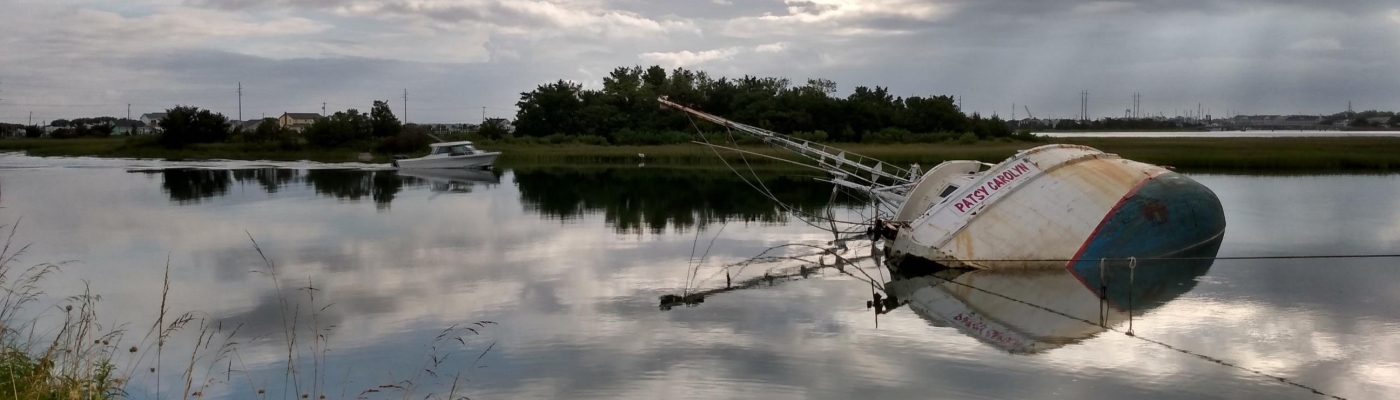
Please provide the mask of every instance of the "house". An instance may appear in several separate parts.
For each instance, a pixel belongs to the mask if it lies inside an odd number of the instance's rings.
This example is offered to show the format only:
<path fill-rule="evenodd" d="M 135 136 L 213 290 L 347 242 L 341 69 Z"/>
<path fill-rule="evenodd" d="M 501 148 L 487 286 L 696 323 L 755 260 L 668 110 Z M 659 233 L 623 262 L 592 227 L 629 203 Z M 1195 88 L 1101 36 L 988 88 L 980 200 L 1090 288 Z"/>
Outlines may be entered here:
<path fill-rule="evenodd" d="M 1387 126 L 1391 117 L 1387 116 L 1380 117 L 1375 117 L 1367 118 L 1367 122 L 1368 122 L 1370 126 L 1381 127 Z"/>
<path fill-rule="evenodd" d="M 240 130 L 245 131 L 252 131 L 257 129 L 257 127 L 264 121 L 261 119 L 254 119 L 256 120 L 238 121 L 231 121 L 229 128 L 231 132 Z"/>
<path fill-rule="evenodd" d="M 112 135 L 117 136 L 126 136 L 139 134 L 139 133 L 148 126 L 140 121 L 123 119 L 112 122 L 113 130 Z"/>
<path fill-rule="evenodd" d="M 419 124 L 418 125 L 426 128 L 431 132 L 445 134 L 455 134 L 473 131 L 477 128 L 474 124 L 458 123 L 443 123 L 433 124 Z"/>
<path fill-rule="evenodd" d="M 292 130 L 299 133 L 316 121 L 324 117 L 316 113 L 284 113 L 278 120 L 281 126 Z"/>
<path fill-rule="evenodd" d="M 168 113 L 147 113 L 142 115 L 139 120 L 145 127 L 138 132 L 141 134 L 148 134 L 159 133 L 161 129 L 158 123 L 165 118 Z"/>
<path fill-rule="evenodd" d="M 263 118 L 262 119 L 254 120 L 244 121 L 241 125 L 244 130 L 256 130 L 258 126 L 264 122 Z"/>

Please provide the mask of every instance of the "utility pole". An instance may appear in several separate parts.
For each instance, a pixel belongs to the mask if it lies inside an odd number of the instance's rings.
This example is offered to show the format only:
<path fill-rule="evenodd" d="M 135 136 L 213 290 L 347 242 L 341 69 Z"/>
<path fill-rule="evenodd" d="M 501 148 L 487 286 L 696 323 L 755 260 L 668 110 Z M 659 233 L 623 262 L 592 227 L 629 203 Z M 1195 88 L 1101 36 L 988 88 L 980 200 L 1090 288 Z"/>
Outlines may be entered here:
<path fill-rule="evenodd" d="M 1015 104 L 1013 101 L 1011 109 L 1012 111 L 1011 116 L 1011 120 L 1014 121 L 1015 119 Z"/>
<path fill-rule="evenodd" d="M 241 123 L 243 121 L 242 112 L 241 100 L 242 96 L 241 85 L 241 81 L 238 84 L 238 119 Z"/>
<path fill-rule="evenodd" d="M 1089 120 L 1088 111 L 1089 97 L 1089 93 L 1087 90 L 1081 92 L 1081 104 L 1080 115 L 1081 121 L 1087 123 Z"/>
<path fill-rule="evenodd" d="M 404 110 L 403 108 L 404 116 L 404 123 L 407 124 L 409 120 L 407 103 L 408 101 L 408 94 L 406 89 L 404 89 L 403 99 L 404 103 Z"/>
<path fill-rule="evenodd" d="M 33 126 L 32 121 L 33 112 L 31 111 L 30 110 L 28 120 L 28 124 L 29 126 Z M 129 112 L 128 110 L 128 114 L 129 116 Z"/>
<path fill-rule="evenodd" d="M 131 105 L 129 102 L 127 105 L 127 114 L 126 118 L 129 122 L 131 119 Z"/>
<path fill-rule="evenodd" d="M 322 109 L 322 116 L 325 117 L 326 115 L 326 104 L 327 103 L 323 102 Z"/>
<path fill-rule="evenodd" d="M 487 107 L 481 107 L 482 109 L 482 122 L 483 126 L 486 120 L 486 111 Z"/>

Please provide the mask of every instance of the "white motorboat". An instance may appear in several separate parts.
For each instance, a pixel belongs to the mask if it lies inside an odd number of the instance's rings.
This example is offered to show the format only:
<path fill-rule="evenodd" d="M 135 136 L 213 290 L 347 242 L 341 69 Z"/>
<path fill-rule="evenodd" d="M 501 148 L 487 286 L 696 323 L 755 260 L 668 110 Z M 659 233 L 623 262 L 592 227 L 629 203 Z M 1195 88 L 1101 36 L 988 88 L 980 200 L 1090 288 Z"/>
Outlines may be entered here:
<path fill-rule="evenodd" d="M 501 153 L 497 152 L 487 152 L 476 149 L 471 141 L 450 142 L 436 143 L 430 145 L 431 149 L 430 153 L 424 157 L 395 159 L 392 163 L 395 167 L 402 169 L 422 169 L 483 168 L 490 167 Z"/>

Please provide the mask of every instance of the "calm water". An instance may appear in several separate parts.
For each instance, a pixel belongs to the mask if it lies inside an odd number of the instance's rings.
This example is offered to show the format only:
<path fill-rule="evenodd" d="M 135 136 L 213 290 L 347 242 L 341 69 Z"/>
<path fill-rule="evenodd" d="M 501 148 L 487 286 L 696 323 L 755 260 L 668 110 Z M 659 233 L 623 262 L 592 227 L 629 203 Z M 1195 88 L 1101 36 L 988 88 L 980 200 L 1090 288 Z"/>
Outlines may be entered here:
<path fill-rule="evenodd" d="M 1350 136 L 1369 137 L 1391 137 L 1400 136 L 1400 131 L 1347 131 L 1327 130 L 1323 131 L 1315 130 L 1266 130 L 1228 131 L 1200 131 L 1143 132 L 1142 131 L 1122 132 L 1036 132 L 1037 135 L 1052 137 L 1150 137 L 1167 138 L 1171 137 L 1190 138 L 1202 138 L 1215 137 L 1220 138 L 1243 137 L 1346 137 Z"/>
<path fill-rule="evenodd" d="M 203 393 L 215 398 L 296 397 L 284 388 L 289 314 L 298 315 L 297 363 L 304 393 L 311 391 L 311 375 L 320 376 L 328 398 L 349 398 L 382 384 L 417 385 L 412 399 L 446 392 L 460 372 L 458 392 L 474 399 L 523 398 L 1185 398 L 1320 398 L 1311 392 L 1115 333 L 1069 324 L 1048 313 L 1023 308 L 1002 320 L 1022 331 L 1055 336 L 1037 351 L 1022 351 L 901 307 L 879 316 L 867 308 L 871 285 L 826 269 L 789 281 L 711 296 L 701 305 L 660 311 L 657 297 L 681 291 L 690 263 L 705 256 L 697 280 L 704 289 L 724 286 L 716 267 L 753 257 L 770 247 L 793 243 L 825 245 L 832 236 L 786 214 L 728 172 L 640 168 L 533 168 L 447 176 L 407 176 L 380 170 L 332 170 L 313 163 L 278 169 L 250 163 L 169 163 L 0 156 L 0 215 L 6 223 L 24 217 L 15 241 L 33 244 L 23 262 L 78 260 L 44 283 L 53 296 L 78 293 L 85 279 L 99 295 L 103 324 L 130 323 L 122 348 L 136 343 L 157 316 L 164 265 L 169 258 L 172 311 L 190 311 L 226 333 L 239 324 L 237 351 L 221 358 L 206 349 L 194 382 L 215 382 Z M 1289 379 L 1347 398 L 1398 398 L 1400 393 L 1400 271 L 1396 259 L 1225 261 L 1157 283 L 1166 289 L 1135 311 L 1134 331 L 1144 337 Z M 1229 226 L 1219 252 L 1223 256 L 1400 252 L 1400 179 L 1390 175 L 1266 176 L 1196 175 L 1223 200 Z M 1075 314 L 1098 307 L 1061 274 L 967 275 L 958 278 Z M 784 201 L 808 212 L 824 209 L 831 189 L 804 176 L 771 174 L 763 182 Z M 169 342 L 160 375 L 166 387 L 180 380 L 195 331 L 188 328 Z M 282 296 L 275 289 L 248 237 L 253 236 L 276 267 Z M 153 398 L 154 373 L 136 372 L 131 392 Z M 842 196 L 837 219 L 861 219 L 862 202 Z M 325 366 L 313 362 L 310 328 L 325 333 Z M 734 280 L 757 277 L 773 265 L 753 265 Z M 377 388 L 371 398 L 401 398 L 393 388 Z M 969 307 L 995 307 L 985 299 L 969 301 Z M 301 287 L 315 286 L 314 302 Z M 794 247 L 782 255 L 811 253 Z"/>

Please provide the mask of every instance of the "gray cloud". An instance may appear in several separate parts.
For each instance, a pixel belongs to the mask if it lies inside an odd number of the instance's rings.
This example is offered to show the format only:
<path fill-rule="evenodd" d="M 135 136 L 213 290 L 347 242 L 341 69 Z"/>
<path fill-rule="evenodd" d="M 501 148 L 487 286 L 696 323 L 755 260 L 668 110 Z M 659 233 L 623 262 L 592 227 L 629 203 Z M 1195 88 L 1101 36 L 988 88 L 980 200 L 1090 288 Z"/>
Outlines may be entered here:
<path fill-rule="evenodd" d="M 182 5 L 155 0 L 147 7 L 94 4 L 23 4 L 0 18 L 0 65 L 6 65 L 0 120 L 13 123 L 31 110 L 48 119 L 93 114 L 121 115 L 129 102 L 150 110 L 178 103 L 200 104 L 229 114 L 237 112 L 233 86 L 245 82 L 245 114 L 328 108 L 364 107 L 373 99 L 398 99 L 407 88 L 417 121 L 474 121 L 484 105 L 491 116 L 511 116 L 518 93 L 559 78 L 595 85 L 615 66 L 651 63 L 707 70 L 716 75 L 775 75 L 800 80 L 817 77 L 837 80 L 841 94 L 858 85 L 890 86 L 899 95 L 953 94 L 971 111 L 1009 113 L 1012 103 L 1029 106 L 1039 116 L 1068 116 L 1078 109 L 1077 92 L 1089 89 L 1094 116 L 1114 115 L 1124 109 L 1132 92 L 1142 92 L 1144 109 L 1169 115 L 1201 104 L 1218 115 L 1230 110 L 1247 113 L 1334 113 L 1352 100 L 1358 108 L 1400 109 L 1388 88 L 1400 87 L 1400 9 L 1393 2 L 1362 0 L 1321 4 L 1298 0 L 1101 2 L 1001 0 L 991 1 L 853 0 L 774 1 L 520 0 L 186 0 Z"/>

